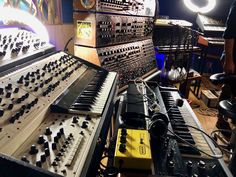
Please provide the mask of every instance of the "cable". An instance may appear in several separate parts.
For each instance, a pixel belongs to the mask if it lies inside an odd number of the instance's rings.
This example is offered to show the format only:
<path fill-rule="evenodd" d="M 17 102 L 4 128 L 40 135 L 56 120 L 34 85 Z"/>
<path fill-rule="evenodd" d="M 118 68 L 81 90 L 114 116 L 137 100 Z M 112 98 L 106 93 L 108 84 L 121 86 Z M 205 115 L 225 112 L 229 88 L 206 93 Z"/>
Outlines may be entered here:
<path fill-rule="evenodd" d="M 160 105 L 157 103 L 156 99 L 157 101 L 157 97 L 155 93 L 142 78 L 139 77 L 135 79 L 134 82 L 134 83 L 136 87 L 138 92 L 145 98 L 144 101 L 151 112 L 159 112 L 161 108 L 160 109 Z M 148 95 L 141 92 L 140 87 L 137 82 L 138 81 L 140 81 L 152 94 L 154 98 L 152 99 L 151 97 L 150 99 Z M 148 104 L 150 101 L 150 105 L 148 105 Z M 147 102 L 148 100 L 149 102 Z"/>
<path fill-rule="evenodd" d="M 232 131 L 231 130 L 223 129 L 218 129 L 211 132 L 211 138 L 214 138 L 214 134 L 218 132 L 225 132 L 232 133 Z M 222 150 L 223 151 L 228 154 L 232 155 L 234 153 L 230 151 L 222 147 L 221 146 Z M 230 144 L 226 142 L 227 146 L 228 145 Z"/>
<path fill-rule="evenodd" d="M 68 50 L 68 46 L 70 42 L 74 39 L 74 36 L 72 36 L 67 42 L 64 47 L 64 51 L 67 52 Z"/>
<path fill-rule="evenodd" d="M 223 153 L 221 149 L 220 148 L 221 154 L 222 155 L 212 155 L 207 153 L 196 147 L 190 143 L 179 136 L 173 132 L 169 129 L 166 130 L 168 131 L 177 138 L 181 141 L 185 143 L 194 149 L 210 157 L 214 159 L 219 159 L 223 157 Z"/>
<path fill-rule="evenodd" d="M 217 116 L 218 112 L 216 109 L 210 108 L 199 108 L 197 111 L 198 113 L 204 116 L 211 116 L 212 117 Z"/>
<path fill-rule="evenodd" d="M 223 154 L 222 149 L 218 144 L 212 137 L 202 130 L 198 128 L 191 125 L 187 125 L 186 123 L 186 126 L 194 129 L 201 132 L 202 133 L 208 137 L 219 150 L 220 148 L 221 154 L 222 152 L 222 156 L 223 158 Z"/>
<path fill-rule="evenodd" d="M 219 159 L 223 157 L 222 147 L 220 147 L 217 143 L 212 137 L 202 130 L 196 127 L 189 125 L 185 124 L 186 126 L 194 129 L 201 132 L 202 133 L 207 136 L 220 151 L 221 153 L 221 155 L 212 155 L 205 152 L 200 149 L 199 149 L 193 145 L 177 135 L 175 133 L 168 129 L 168 131 L 180 140 L 187 144 L 196 150 L 205 154 L 206 155 L 215 159 Z"/>

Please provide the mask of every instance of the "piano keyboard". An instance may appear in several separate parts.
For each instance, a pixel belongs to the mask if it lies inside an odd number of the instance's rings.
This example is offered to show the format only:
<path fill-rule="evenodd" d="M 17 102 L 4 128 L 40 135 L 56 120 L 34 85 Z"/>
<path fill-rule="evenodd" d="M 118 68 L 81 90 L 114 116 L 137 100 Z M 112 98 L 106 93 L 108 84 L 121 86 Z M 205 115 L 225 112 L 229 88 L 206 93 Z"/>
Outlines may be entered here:
<path fill-rule="evenodd" d="M 74 113 L 86 114 L 97 115 L 101 115 L 105 106 L 108 97 L 112 86 L 114 83 L 115 78 L 117 74 L 115 72 L 111 72 L 107 75 L 103 73 L 98 73 L 83 91 L 76 99 L 69 109 L 69 112 Z"/>
<path fill-rule="evenodd" d="M 173 132 L 194 146 L 209 154 L 213 155 L 213 152 L 210 147 L 205 138 L 205 136 L 201 132 L 191 128 L 185 125 L 190 125 L 198 128 L 201 126 L 200 125 L 197 118 L 187 101 L 185 99 L 182 107 L 173 106 L 175 105 L 175 100 L 179 98 L 180 98 L 178 92 L 176 92 L 162 91 L 161 93 L 165 106 L 168 111 L 168 115 L 173 129 Z M 180 151 L 183 156 L 201 158 L 208 158 L 210 157 L 194 149 L 187 144 L 179 140 L 177 140 Z"/>
<path fill-rule="evenodd" d="M 53 112 L 68 113 L 76 113 L 84 115 L 89 115 L 98 116 L 102 115 L 103 112 L 108 99 L 112 89 L 116 84 L 116 80 L 117 74 L 114 72 L 108 72 L 104 70 L 100 70 L 95 72 L 95 70 L 88 70 L 85 74 L 82 79 L 77 80 L 73 85 L 69 87 L 65 94 L 60 97 L 52 104 L 51 109 Z"/>

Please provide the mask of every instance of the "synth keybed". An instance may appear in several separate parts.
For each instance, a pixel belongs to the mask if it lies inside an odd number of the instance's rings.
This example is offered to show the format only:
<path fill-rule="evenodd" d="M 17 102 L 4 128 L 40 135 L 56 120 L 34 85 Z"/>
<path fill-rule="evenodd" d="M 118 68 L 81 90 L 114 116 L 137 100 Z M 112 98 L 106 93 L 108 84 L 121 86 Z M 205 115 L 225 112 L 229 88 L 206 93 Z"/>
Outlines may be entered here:
<path fill-rule="evenodd" d="M 52 104 L 51 109 L 51 110 L 55 112 L 68 113 L 77 113 L 87 115 L 98 115 L 96 116 L 102 115 L 104 108 L 110 93 L 112 87 L 115 85 L 116 81 L 117 74 L 113 72 L 108 72 L 104 70 L 100 70 L 96 71 L 94 70 L 90 70 L 92 71 L 88 72 L 85 78 L 87 78 L 82 81 L 82 86 L 81 83 L 81 79 L 77 80 L 74 84 L 69 87 L 65 93 L 65 94 L 60 97 Z"/>
<path fill-rule="evenodd" d="M 182 107 L 179 107 L 175 106 L 175 100 L 179 98 L 180 98 L 178 92 L 176 92 L 162 91 L 161 94 L 167 111 L 169 109 L 168 114 L 172 128 L 173 128 L 173 132 L 186 141 L 190 143 L 197 148 L 202 150 L 208 154 L 213 155 L 213 153 L 206 140 L 204 135 L 201 132 L 194 129 L 188 127 L 187 125 L 190 125 L 198 128 L 199 126 L 197 122 L 198 121 L 196 116 L 189 105 L 185 99 Z M 187 144 L 179 140 L 177 140 L 180 151 L 183 156 L 192 156 L 198 158 L 208 158 L 208 156 L 194 149 Z"/>
<path fill-rule="evenodd" d="M 94 77 L 92 80 L 79 96 L 76 99 L 69 109 L 69 112 L 85 114 L 101 115 L 103 111 L 104 107 L 105 104 L 109 95 L 109 91 L 110 91 L 117 73 L 112 72 L 108 73 L 98 72 Z"/>

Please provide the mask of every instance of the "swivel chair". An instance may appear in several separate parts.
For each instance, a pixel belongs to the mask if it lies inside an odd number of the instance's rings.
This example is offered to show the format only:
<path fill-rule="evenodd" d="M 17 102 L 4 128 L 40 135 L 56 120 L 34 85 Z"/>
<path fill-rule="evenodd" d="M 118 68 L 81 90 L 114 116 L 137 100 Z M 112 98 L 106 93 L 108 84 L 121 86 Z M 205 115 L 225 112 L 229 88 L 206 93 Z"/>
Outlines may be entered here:
<path fill-rule="evenodd" d="M 230 147 L 233 153 L 232 152 L 232 157 L 229 164 L 229 168 L 234 176 L 236 176 L 236 134 L 236 97 L 235 97 L 231 100 L 223 100 L 219 102 L 218 110 L 220 115 L 221 114 L 229 120 L 231 120 L 231 122 L 234 126 L 233 130 L 232 131 L 229 143 L 229 147 Z M 229 84 L 231 88 L 236 86 L 236 75 L 230 75 L 223 73 L 216 73 L 218 74 L 213 74 L 210 78 L 211 82 L 214 84 Z"/>

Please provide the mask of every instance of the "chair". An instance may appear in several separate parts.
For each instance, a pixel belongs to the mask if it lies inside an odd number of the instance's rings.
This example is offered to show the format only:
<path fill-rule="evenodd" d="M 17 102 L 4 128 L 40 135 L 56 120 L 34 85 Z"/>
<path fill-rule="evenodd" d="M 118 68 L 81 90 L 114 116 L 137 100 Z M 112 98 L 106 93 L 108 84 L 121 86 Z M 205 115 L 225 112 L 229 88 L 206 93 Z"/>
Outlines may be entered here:
<path fill-rule="evenodd" d="M 231 100 L 223 100 L 219 102 L 219 104 L 218 108 L 219 114 L 221 114 L 225 117 L 231 120 L 231 122 L 234 126 L 235 127 L 232 131 L 231 136 L 229 143 L 229 146 L 232 151 L 233 151 L 231 161 L 229 165 L 229 168 L 234 176 L 236 176 L 236 168 L 235 170 L 236 162 L 236 97 L 235 97 Z M 218 73 L 211 76 L 210 79 L 213 84 L 228 84 L 232 87 L 236 87 L 233 85 L 236 85 L 236 75 L 231 75 L 223 73 Z"/>

